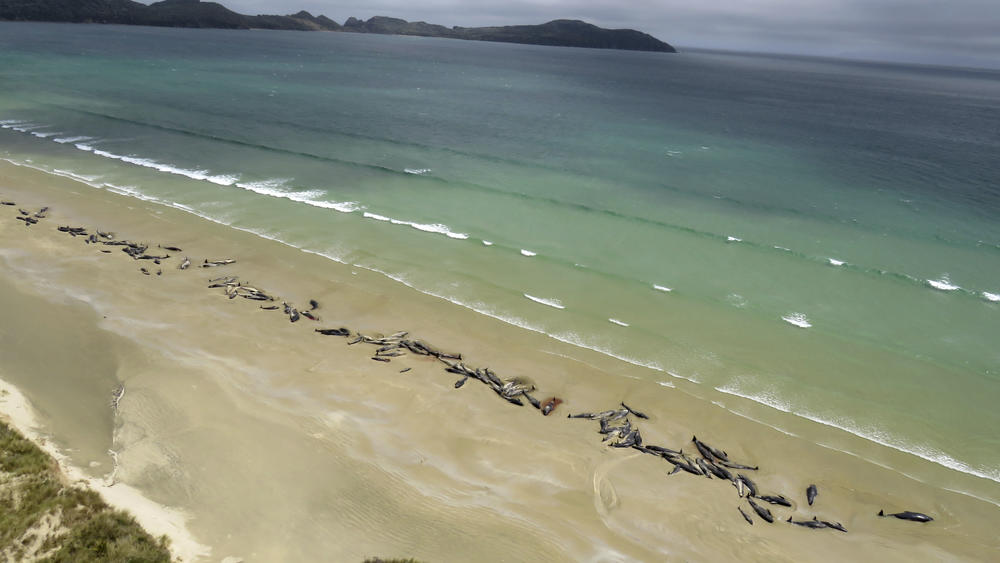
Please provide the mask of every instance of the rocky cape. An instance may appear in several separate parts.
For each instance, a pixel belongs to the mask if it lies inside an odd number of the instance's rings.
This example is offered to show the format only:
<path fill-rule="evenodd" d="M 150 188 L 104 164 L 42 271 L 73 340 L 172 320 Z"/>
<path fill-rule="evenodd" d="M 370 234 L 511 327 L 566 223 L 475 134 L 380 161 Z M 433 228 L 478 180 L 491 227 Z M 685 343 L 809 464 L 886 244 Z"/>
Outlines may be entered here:
<path fill-rule="evenodd" d="M 677 52 L 672 46 L 647 34 L 631 29 L 605 29 L 577 20 L 555 20 L 544 24 L 494 27 L 450 27 L 381 16 L 372 17 L 366 21 L 351 17 L 342 25 L 324 15 L 316 16 L 304 11 L 289 15 L 245 15 L 234 12 L 217 3 L 197 0 L 165 0 L 147 5 L 130 0 L 0 0 L 0 20 L 93 23 L 198 28 L 296 30 L 301 31 L 328 31 L 418 36 L 543 45 L 663 52 Z"/>

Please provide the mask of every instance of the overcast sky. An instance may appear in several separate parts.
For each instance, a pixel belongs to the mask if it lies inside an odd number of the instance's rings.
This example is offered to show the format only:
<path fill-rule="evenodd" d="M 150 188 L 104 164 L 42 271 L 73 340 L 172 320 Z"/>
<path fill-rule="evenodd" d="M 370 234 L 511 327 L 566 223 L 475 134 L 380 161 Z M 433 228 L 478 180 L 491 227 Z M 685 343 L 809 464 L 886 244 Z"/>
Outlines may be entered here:
<path fill-rule="evenodd" d="M 639 29 L 676 46 L 804 54 L 867 59 L 1000 67 L 1000 0 L 369 0 L 218 0 L 236 12 L 248 14 L 271 13 L 286 14 L 304 9 L 316 15 L 323 14 L 341 23 L 350 16 L 366 19 L 376 14 L 448 25 L 476 26 L 539 23 L 558 18 L 581 19 L 603 27 Z"/>

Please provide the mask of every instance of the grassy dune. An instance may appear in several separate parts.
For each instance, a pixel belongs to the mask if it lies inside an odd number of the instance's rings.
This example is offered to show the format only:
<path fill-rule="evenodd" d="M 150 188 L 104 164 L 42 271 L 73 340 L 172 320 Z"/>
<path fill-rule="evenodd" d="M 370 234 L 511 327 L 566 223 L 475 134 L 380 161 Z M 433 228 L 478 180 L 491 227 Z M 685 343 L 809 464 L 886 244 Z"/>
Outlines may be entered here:
<path fill-rule="evenodd" d="M 54 460 L 32 443 L 0 421 L 0 560 L 16 561 L 93 562 L 141 561 L 146 562 L 167 562 L 171 560 L 166 537 L 154 538 L 139 526 L 131 516 L 104 503 L 96 492 L 66 483 Z"/>

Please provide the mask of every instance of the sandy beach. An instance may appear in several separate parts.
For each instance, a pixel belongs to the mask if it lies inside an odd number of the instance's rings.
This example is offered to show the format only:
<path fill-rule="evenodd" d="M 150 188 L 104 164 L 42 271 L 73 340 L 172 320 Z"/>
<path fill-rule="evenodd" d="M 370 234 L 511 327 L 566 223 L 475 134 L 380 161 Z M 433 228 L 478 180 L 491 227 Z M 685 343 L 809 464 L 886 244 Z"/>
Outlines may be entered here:
<path fill-rule="evenodd" d="M 904 453 L 880 450 L 858 438 L 805 425 L 792 436 L 719 408 L 682 379 L 658 384 L 633 377 L 638 367 L 502 323 L 386 280 L 377 274 L 312 255 L 154 203 L 143 202 L 33 170 L 0 162 L 0 196 L 18 205 L 0 207 L 0 376 L 7 392 L 0 405 L 16 426 L 60 455 L 64 466 L 116 505 L 128 509 L 154 534 L 168 533 L 178 556 L 186 561 L 360 560 L 367 556 L 414 557 L 426 561 L 985 560 L 1000 549 L 995 533 L 997 505 L 946 490 L 954 473 Z M 621 400 L 651 416 L 649 420 L 634 419 L 646 442 L 694 453 L 693 434 L 760 470 L 748 472 L 763 492 L 785 494 L 794 508 L 771 507 L 777 522 L 747 524 L 735 507 L 749 508 L 730 483 L 682 473 L 667 477 L 671 464 L 636 450 L 604 447 L 595 421 L 568 419 L 567 414 L 617 408 Z M 456 377 L 436 358 L 411 354 L 372 362 L 373 346 L 313 332 L 339 326 L 369 335 L 404 332 L 447 351 L 461 352 L 466 365 L 489 367 L 501 377 L 529 376 L 537 386 L 536 398 L 558 397 L 565 401 L 547 418 L 530 406 L 513 407 L 476 380 L 455 389 Z M 209 278 L 232 275 L 304 310 L 316 299 L 320 321 L 299 320 L 207 287 Z M 56 230 L 61 224 L 115 232 L 117 238 L 156 244 L 184 248 L 157 265 Z M 879 509 L 924 511 L 937 519 L 928 525 L 876 517 Z M 849 532 L 805 529 L 783 521 L 813 517 L 840 522 Z M 35 210 L 50 206 L 46 218 L 27 228 L 16 218 L 19 208 Z M 913 467 L 912 478 L 902 479 L 879 464 Z M 236 264 L 199 269 L 204 259 L 236 258 Z M 815 506 L 807 506 L 804 490 L 812 482 L 820 490 Z M 117 386 L 125 385 L 116 413 L 109 404 Z M 873 455 L 867 460 L 840 452 L 844 446 Z M 194 267 L 176 268 L 185 255 Z"/>

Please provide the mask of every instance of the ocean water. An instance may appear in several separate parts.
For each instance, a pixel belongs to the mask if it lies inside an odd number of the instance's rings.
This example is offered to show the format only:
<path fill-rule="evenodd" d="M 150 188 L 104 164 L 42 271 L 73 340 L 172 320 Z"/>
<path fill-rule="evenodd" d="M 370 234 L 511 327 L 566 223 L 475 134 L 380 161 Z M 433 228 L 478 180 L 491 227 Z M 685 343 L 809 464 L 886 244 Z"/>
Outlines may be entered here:
<path fill-rule="evenodd" d="M 707 52 L 666 55 L 351 34 L 167 29 L 82 25 L 0 23 L 0 158 L 126 195 L 167 205 L 389 277 L 404 291 L 420 291 L 550 338 L 601 352 L 637 366 L 629 373 L 670 386 L 682 380 L 702 397 L 784 424 L 790 418 L 832 436 L 851 435 L 952 472 L 1000 503 L 1000 180 L 1000 72 Z"/>

